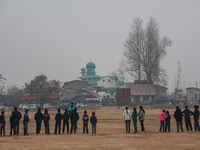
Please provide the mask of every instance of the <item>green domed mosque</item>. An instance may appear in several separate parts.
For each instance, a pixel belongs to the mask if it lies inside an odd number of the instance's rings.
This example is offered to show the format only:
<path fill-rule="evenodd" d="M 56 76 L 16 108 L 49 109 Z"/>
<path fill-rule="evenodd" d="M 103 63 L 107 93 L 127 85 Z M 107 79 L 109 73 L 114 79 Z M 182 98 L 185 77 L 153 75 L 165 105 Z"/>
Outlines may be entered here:
<path fill-rule="evenodd" d="M 93 85 L 95 85 L 98 80 L 100 80 L 100 76 L 96 75 L 96 70 L 95 72 L 96 66 L 93 62 L 88 62 L 86 65 L 86 69 L 84 68 L 81 69 L 81 75 L 83 75 L 79 78 L 83 81 L 89 82 L 88 83 L 88 84 Z"/>

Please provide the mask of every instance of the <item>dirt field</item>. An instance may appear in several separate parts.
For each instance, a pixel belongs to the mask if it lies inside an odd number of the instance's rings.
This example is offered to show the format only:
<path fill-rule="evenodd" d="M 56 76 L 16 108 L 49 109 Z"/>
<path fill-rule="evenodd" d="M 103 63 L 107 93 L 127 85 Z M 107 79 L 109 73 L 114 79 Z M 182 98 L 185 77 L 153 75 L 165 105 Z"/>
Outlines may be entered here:
<path fill-rule="evenodd" d="M 53 149 L 55 150 L 70 149 L 77 150 L 79 149 L 86 150 L 119 150 L 124 149 L 128 150 L 141 149 L 155 150 L 160 149 L 183 150 L 200 150 L 200 133 L 190 132 L 186 132 L 185 125 L 184 126 L 184 133 L 176 133 L 176 125 L 174 120 L 173 115 L 174 110 L 170 110 L 172 118 L 171 123 L 171 133 L 159 133 L 159 114 L 161 110 L 158 109 L 154 110 L 146 109 L 145 128 L 145 133 L 140 133 L 140 126 L 138 121 L 138 129 L 139 133 L 135 134 L 133 132 L 133 125 L 131 122 L 131 133 L 126 135 L 125 130 L 125 124 L 122 118 L 123 108 L 115 107 L 101 107 L 93 109 L 96 111 L 96 115 L 98 119 L 97 128 L 97 135 L 82 135 L 82 120 L 80 119 L 78 122 L 78 129 L 76 134 L 53 135 L 54 127 L 55 123 L 54 118 L 56 112 L 50 112 L 51 117 L 51 121 L 50 126 L 52 135 L 44 135 L 44 125 L 42 125 L 41 135 L 35 135 L 35 122 L 33 118 L 35 112 L 29 112 L 29 114 L 31 121 L 29 125 L 29 136 L 23 136 L 22 119 L 20 122 L 20 136 L 12 136 L 0 137 L 0 148 L 5 150 L 9 149 L 22 150 L 38 149 L 49 150 Z M 9 135 L 9 122 L 8 120 L 11 112 L 6 112 L 6 117 L 7 122 L 6 129 L 6 134 Z M 80 118 L 83 114 L 84 109 L 79 109 L 78 111 Z M 91 115 L 92 109 L 88 109 L 88 114 Z M 89 125 L 89 130 L 91 134 L 91 125 Z"/>

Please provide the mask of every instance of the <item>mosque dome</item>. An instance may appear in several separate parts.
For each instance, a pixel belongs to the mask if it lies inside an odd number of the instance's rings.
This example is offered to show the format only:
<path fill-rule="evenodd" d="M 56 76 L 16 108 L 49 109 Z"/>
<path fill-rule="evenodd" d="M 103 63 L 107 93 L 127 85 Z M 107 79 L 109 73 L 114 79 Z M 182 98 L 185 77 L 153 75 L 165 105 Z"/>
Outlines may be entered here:
<path fill-rule="evenodd" d="M 95 69 L 96 67 L 96 65 L 92 62 L 88 62 L 86 66 L 86 69 Z"/>

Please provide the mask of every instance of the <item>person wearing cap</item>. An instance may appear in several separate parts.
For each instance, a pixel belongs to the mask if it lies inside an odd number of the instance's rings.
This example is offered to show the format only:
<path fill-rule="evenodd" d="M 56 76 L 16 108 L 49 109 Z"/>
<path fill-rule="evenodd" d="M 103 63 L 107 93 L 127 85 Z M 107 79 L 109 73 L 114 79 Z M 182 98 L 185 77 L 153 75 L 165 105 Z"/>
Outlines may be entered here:
<path fill-rule="evenodd" d="M 65 131 L 65 126 L 67 126 L 67 135 L 69 132 L 69 116 L 68 109 L 66 108 L 64 113 L 63 116 L 63 135 Z"/>
<path fill-rule="evenodd" d="M 177 128 L 177 132 L 179 132 L 179 125 L 180 127 L 182 132 L 183 132 L 182 119 L 183 114 L 182 114 L 181 110 L 177 105 L 176 107 L 176 111 L 174 113 L 174 117 L 176 120 Z"/>
<path fill-rule="evenodd" d="M 48 112 L 48 110 L 46 107 L 45 112 L 43 115 L 44 122 L 45 130 L 45 134 L 50 134 L 49 124 L 50 116 Z"/>
<path fill-rule="evenodd" d="M 74 129 L 74 133 L 76 133 L 77 126 L 77 122 L 79 119 L 79 113 L 78 115 L 77 110 L 75 107 L 74 112 L 73 110 L 70 116 L 71 128 L 70 133 L 71 135 Z"/>
<path fill-rule="evenodd" d="M 188 109 L 188 106 L 185 106 L 185 110 L 183 111 L 183 115 L 185 118 L 185 123 L 187 131 L 189 131 L 189 129 L 190 127 L 191 132 L 192 130 L 192 126 L 190 116 L 193 115 L 193 112 Z M 189 126 L 189 127 L 188 127 L 188 126 Z"/>
<path fill-rule="evenodd" d="M 2 136 L 2 133 L 5 137 L 5 125 L 6 123 L 4 114 L 6 113 L 3 111 L 1 111 L 0 120 L 0 136 Z"/>
<path fill-rule="evenodd" d="M 95 112 L 93 110 L 92 115 L 90 118 L 90 122 L 92 125 L 92 134 L 96 134 L 96 130 L 97 118 L 95 115 Z"/>
<path fill-rule="evenodd" d="M 61 126 L 61 120 L 63 119 L 63 115 L 60 113 L 60 109 L 58 109 L 58 112 L 55 117 L 56 124 L 55 125 L 55 132 L 54 133 L 56 136 L 57 132 L 57 128 L 59 128 L 58 133 L 59 134 L 60 134 Z"/>
<path fill-rule="evenodd" d="M 85 134 L 85 128 L 86 130 L 86 134 L 88 134 L 88 124 L 89 118 L 87 114 L 87 111 L 85 109 L 84 114 L 82 118 L 83 122 L 83 134 Z"/>
<path fill-rule="evenodd" d="M 42 115 L 41 110 L 39 107 L 38 110 L 35 114 L 35 117 L 34 118 L 36 122 L 36 132 L 37 136 L 39 133 L 40 135 L 41 125 L 43 118 L 43 113 Z"/>
<path fill-rule="evenodd" d="M 12 114 L 13 118 L 14 134 L 16 136 L 20 135 L 19 134 L 19 122 L 22 117 L 21 113 L 18 111 L 17 112 L 17 107 L 14 107 L 14 110 Z"/>
<path fill-rule="evenodd" d="M 195 109 L 193 114 L 194 116 L 194 121 L 195 133 L 198 129 L 198 133 L 200 131 L 199 122 L 199 109 L 198 111 L 199 106 L 195 105 L 194 108 Z"/>
<path fill-rule="evenodd" d="M 28 124 L 30 120 L 28 114 L 29 110 L 27 109 L 26 108 L 23 121 L 24 129 L 24 135 L 26 136 L 30 135 L 28 133 Z"/>

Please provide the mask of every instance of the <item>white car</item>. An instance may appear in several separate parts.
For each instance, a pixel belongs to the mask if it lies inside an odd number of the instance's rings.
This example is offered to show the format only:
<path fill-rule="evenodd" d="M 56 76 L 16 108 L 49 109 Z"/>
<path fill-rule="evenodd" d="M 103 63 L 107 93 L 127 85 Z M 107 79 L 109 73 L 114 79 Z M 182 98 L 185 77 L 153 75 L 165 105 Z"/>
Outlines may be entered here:
<path fill-rule="evenodd" d="M 47 103 L 45 104 L 43 104 L 43 109 L 47 109 L 45 108 L 49 109 L 52 109 L 53 107 L 53 106 Z"/>
<path fill-rule="evenodd" d="M 29 105 L 27 104 L 20 104 L 18 107 L 18 109 L 22 110 L 29 109 Z"/>
<path fill-rule="evenodd" d="M 37 109 L 36 104 L 29 104 L 29 109 L 32 110 L 36 110 Z"/>

